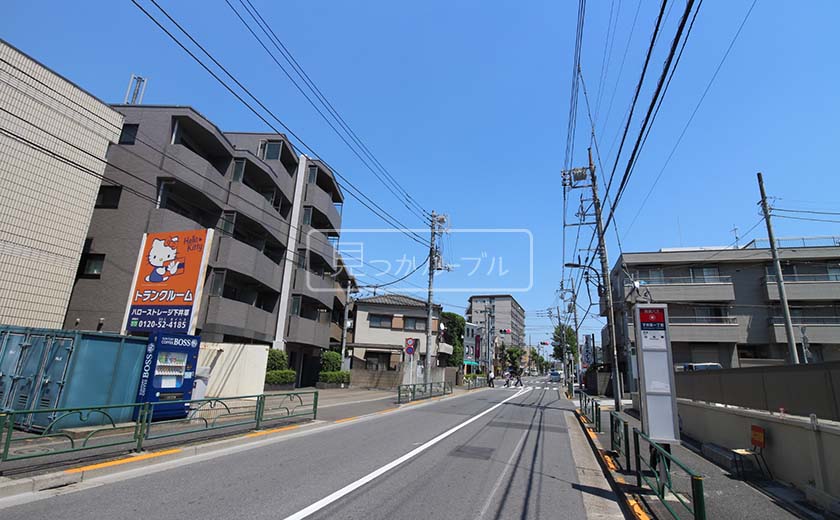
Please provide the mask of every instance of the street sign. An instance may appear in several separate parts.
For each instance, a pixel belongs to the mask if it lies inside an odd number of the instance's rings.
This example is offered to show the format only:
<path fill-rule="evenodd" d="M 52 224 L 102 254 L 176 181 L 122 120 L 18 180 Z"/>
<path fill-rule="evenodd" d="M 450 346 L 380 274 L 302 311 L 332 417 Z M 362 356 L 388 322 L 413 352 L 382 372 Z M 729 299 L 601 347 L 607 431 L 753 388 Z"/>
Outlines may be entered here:
<path fill-rule="evenodd" d="M 642 429 L 653 441 L 666 443 L 679 442 L 679 433 L 673 363 L 668 323 L 667 305 L 659 304 L 637 304 L 635 308 L 635 324 L 636 348 L 640 380 L 640 389 L 642 405 Z"/>
<path fill-rule="evenodd" d="M 407 338 L 405 341 L 405 350 L 406 354 L 411 355 L 413 355 L 415 351 L 416 345 L 416 340 L 413 338 Z"/>

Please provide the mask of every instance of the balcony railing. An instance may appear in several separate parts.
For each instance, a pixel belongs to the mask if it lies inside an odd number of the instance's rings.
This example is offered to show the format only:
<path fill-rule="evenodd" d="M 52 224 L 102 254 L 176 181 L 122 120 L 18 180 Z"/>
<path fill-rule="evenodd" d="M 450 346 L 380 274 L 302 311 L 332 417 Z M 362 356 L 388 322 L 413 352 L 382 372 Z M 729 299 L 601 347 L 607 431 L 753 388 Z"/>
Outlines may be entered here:
<path fill-rule="evenodd" d="M 669 316 L 669 324 L 674 325 L 696 325 L 711 324 L 716 325 L 737 324 L 737 316 Z M 634 321 L 628 321 L 628 328 L 632 329 L 634 326 Z"/>
<path fill-rule="evenodd" d="M 804 316 L 802 317 L 792 316 L 791 320 L 794 325 L 822 324 L 829 325 L 840 325 L 840 316 Z M 771 324 L 778 325 L 784 324 L 784 317 L 777 317 L 779 316 L 770 318 Z"/>
<path fill-rule="evenodd" d="M 661 285 L 684 284 L 704 284 L 727 283 L 732 283 L 731 276 L 713 276 L 693 277 L 689 276 L 687 277 L 671 277 L 653 278 L 647 279 L 641 278 L 636 281 L 643 285 Z M 625 287 L 632 287 L 632 281 L 625 281 Z"/>
<path fill-rule="evenodd" d="M 783 278 L 785 282 L 840 282 L 840 274 L 830 273 L 821 273 L 819 274 L 784 274 Z M 776 283 L 776 275 L 766 275 L 766 283 Z"/>

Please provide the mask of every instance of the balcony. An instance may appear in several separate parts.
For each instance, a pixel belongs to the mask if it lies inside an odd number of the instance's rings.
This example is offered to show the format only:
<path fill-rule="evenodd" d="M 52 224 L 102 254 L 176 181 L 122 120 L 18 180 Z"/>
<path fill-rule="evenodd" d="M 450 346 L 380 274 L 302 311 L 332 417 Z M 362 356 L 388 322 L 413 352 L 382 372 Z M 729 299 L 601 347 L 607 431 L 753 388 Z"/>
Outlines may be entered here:
<path fill-rule="evenodd" d="M 282 264 L 277 264 L 255 248 L 229 236 L 220 236 L 218 240 L 218 253 L 216 258 L 211 262 L 214 267 L 229 269 L 248 276 L 260 282 L 266 286 L 276 291 L 280 291 L 282 278 Z"/>
<path fill-rule="evenodd" d="M 809 343 L 819 343 L 840 344 L 840 316 L 827 316 L 823 317 L 793 317 L 792 319 L 795 337 L 797 343 L 801 343 L 801 327 L 805 327 Z M 787 343 L 787 338 L 785 330 L 783 317 L 774 317 L 770 319 L 772 328 L 772 339 L 777 343 Z"/>
<path fill-rule="evenodd" d="M 286 244 L 288 240 L 289 223 L 285 221 L 269 200 L 243 183 L 233 182 L 230 187 L 231 196 L 229 204 L 238 211 L 262 225 L 282 244 Z"/>
<path fill-rule="evenodd" d="M 217 167 L 205 158 L 180 144 L 173 145 L 166 145 L 161 169 L 172 174 L 177 179 L 187 183 L 196 189 L 205 193 L 217 201 L 225 200 L 225 184 L 224 171 L 220 171 Z"/>
<path fill-rule="evenodd" d="M 659 302 L 674 302 L 735 301 L 734 286 L 730 276 L 707 276 L 702 278 L 686 277 L 670 277 L 647 280 L 641 280 L 639 290 L 642 296 L 646 296 L 649 291 L 652 301 Z M 624 300 L 628 299 L 635 290 L 631 282 L 625 282 L 624 289 Z"/>
<path fill-rule="evenodd" d="M 833 274 L 802 274 L 798 275 L 783 275 L 787 300 L 801 301 L 840 300 L 840 276 Z M 780 300 L 775 275 L 767 275 L 766 280 L 766 288 L 768 300 L 775 301 Z"/>
<path fill-rule="evenodd" d="M 329 348 L 330 326 L 327 313 L 321 313 L 324 321 L 309 319 L 293 315 L 289 316 L 289 330 L 286 338 L 288 342 L 297 343 L 314 346 L 324 349 Z"/>
<path fill-rule="evenodd" d="M 301 235 L 299 238 L 299 242 L 302 246 L 319 255 L 332 269 L 336 269 L 336 260 L 337 254 L 335 249 L 331 242 L 329 237 L 319 230 L 307 225 L 301 225 Z"/>
<path fill-rule="evenodd" d="M 332 310 L 335 294 L 335 284 L 333 279 L 330 275 L 326 274 L 322 276 L 297 266 L 294 273 L 294 280 L 293 289 L 295 293 L 304 294 L 320 302 L 328 308 Z"/>
<path fill-rule="evenodd" d="M 218 296 L 212 296 L 208 299 L 204 330 L 211 332 L 247 337 L 254 337 L 259 340 L 270 341 L 274 340 L 274 333 L 276 325 L 276 315 L 249 304 Z"/>
<path fill-rule="evenodd" d="M 306 184 L 306 190 L 305 201 L 323 213 L 332 228 L 338 231 L 341 227 L 341 217 L 338 210 L 334 204 L 332 196 L 325 191 L 316 184 Z"/>
<path fill-rule="evenodd" d="M 669 316 L 669 334 L 672 342 L 700 343 L 737 343 L 741 340 L 737 317 L 731 316 L 701 317 L 689 316 Z M 628 322 L 628 333 L 631 337 L 635 337 L 635 328 L 633 322 Z"/>

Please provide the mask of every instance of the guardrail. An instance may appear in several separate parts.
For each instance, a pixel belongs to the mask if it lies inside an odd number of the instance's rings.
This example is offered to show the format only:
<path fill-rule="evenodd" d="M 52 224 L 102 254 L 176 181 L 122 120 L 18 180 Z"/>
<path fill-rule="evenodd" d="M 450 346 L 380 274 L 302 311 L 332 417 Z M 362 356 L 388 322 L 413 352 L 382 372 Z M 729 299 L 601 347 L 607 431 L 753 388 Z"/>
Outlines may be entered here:
<path fill-rule="evenodd" d="M 631 451 L 629 445 L 630 438 L 629 433 L 629 423 L 625 420 L 615 411 L 610 411 L 610 430 L 611 450 L 615 452 L 620 456 L 624 456 L 626 468 L 631 469 Z"/>
<path fill-rule="evenodd" d="M 488 385 L 486 378 L 482 377 L 477 377 L 464 380 L 466 381 L 467 390 L 471 390 L 476 388 L 485 387 Z"/>
<path fill-rule="evenodd" d="M 404 385 L 398 385 L 398 404 L 400 404 L 412 401 L 450 394 L 452 393 L 452 386 L 446 382 L 435 382 L 433 383 L 423 383 Z"/>
<path fill-rule="evenodd" d="M 590 396 L 582 390 L 579 392 L 580 398 L 580 410 L 588 420 L 590 423 L 594 424 L 597 432 L 601 432 L 601 417 L 600 404 L 597 399 Z"/>
<path fill-rule="evenodd" d="M 122 447 L 129 450 L 142 451 L 145 441 L 251 425 L 258 430 L 266 423 L 278 420 L 311 415 L 313 420 L 317 417 L 318 391 L 301 391 L 191 400 L 137 403 L 88 407 L 17 410 L 0 412 L 0 463 L 88 450 Z M 40 433 L 17 431 L 13 426 L 27 416 L 40 417 L 46 425 Z M 157 409 L 160 414 L 161 406 L 184 405 L 186 416 L 172 419 L 154 420 Z"/>
<path fill-rule="evenodd" d="M 703 492 L 703 478 L 672 455 L 669 450 L 654 441 L 634 427 L 633 432 L 633 448 L 634 452 L 636 481 L 637 487 L 642 488 L 644 483 L 650 488 L 662 504 L 674 518 L 681 519 L 680 512 L 686 513 L 696 520 L 706 520 L 705 505 L 705 500 Z M 690 482 L 690 500 L 686 500 L 689 490 L 675 489 L 675 478 L 683 479 L 674 471 L 675 467 L 683 471 Z M 640 439 L 645 441 L 649 444 L 650 462 L 640 455 Z M 676 498 L 676 502 L 665 498 L 668 493 Z M 627 450 L 626 437 L 624 443 L 624 449 Z M 642 463 L 647 468 L 643 470 Z"/>

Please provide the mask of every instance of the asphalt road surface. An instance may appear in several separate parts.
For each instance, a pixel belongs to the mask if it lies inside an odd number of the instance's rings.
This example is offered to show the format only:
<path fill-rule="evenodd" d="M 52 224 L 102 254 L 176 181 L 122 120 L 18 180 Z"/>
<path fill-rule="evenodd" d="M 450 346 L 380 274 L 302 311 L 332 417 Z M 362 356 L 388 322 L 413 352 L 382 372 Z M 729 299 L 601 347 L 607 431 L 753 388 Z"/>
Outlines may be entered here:
<path fill-rule="evenodd" d="M 525 388 L 500 388 L 475 391 L 460 397 L 409 406 L 402 410 L 335 424 L 272 444 L 139 475 L 129 479 L 117 475 L 30 496 L 31 501 L 0 510 L 3 520 L 42 518 L 59 519 L 216 518 L 280 519 L 319 518 L 380 519 L 545 519 L 621 518 L 609 490 L 591 483 L 602 478 L 593 468 L 581 468 L 581 459 L 593 456 L 572 414 L 573 404 L 560 395 L 560 385 L 541 378 L 525 380 Z"/>

